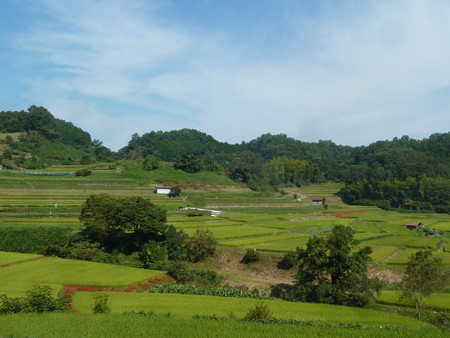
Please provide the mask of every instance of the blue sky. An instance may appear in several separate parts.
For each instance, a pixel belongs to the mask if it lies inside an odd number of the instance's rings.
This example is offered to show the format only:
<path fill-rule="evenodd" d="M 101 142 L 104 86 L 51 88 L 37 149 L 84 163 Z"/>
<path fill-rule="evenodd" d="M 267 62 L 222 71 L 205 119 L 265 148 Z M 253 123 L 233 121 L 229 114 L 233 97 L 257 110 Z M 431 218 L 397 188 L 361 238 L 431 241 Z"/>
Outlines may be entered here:
<path fill-rule="evenodd" d="M 143 134 L 153 130 L 196 129 L 209 134 L 219 140 L 234 143 L 251 140 L 264 133 L 282 133 L 302 141 L 331 140 L 338 144 L 356 146 L 404 135 L 420 139 L 436 132 L 448 132 L 450 124 L 450 2 L 445 0 L 370 1 L 344 0 L 335 1 L 263 0 L 1 0 L 0 8 L 0 110 L 23 110 L 32 105 L 45 106 L 56 117 L 69 121 L 82 128 L 114 150 L 125 146 L 133 133 Z"/>

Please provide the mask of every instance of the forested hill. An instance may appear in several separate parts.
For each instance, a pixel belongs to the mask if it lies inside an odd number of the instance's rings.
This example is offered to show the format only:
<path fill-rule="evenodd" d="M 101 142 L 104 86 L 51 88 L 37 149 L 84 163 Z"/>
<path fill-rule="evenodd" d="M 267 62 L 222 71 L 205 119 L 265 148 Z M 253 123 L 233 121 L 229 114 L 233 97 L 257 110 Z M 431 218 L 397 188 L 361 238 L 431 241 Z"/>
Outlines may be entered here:
<path fill-rule="evenodd" d="M 42 107 L 30 106 L 27 111 L 0 111 L 0 148 L 1 152 L 0 163 L 3 168 L 13 168 L 18 167 L 32 169 L 42 168 L 54 164 L 63 164 L 86 163 L 111 158 L 111 152 L 98 141 L 92 141 L 89 133 L 75 126 L 71 123 L 54 117 L 48 110 Z"/>
<path fill-rule="evenodd" d="M 265 134 L 249 142 L 233 144 L 218 141 L 211 136 L 193 129 L 185 129 L 165 132 L 161 131 L 152 131 L 142 135 L 134 134 L 128 144 L 117 153 L 113 153 L 96 140 L 92 140 L 88 133 L 68 122 L 54 118 L 50 112 L 42 107 L 31 106 L 27 111 L 0 112 L 0 164 L 5 168 L 40 168 L 55 164 L 85 164 L 102 161 L 131 160 L 146 170 L 158 169 L 158 162 L 165 161 L 177 169 L 192 173 L 203 171 L 213 171 L 227 175 L 233 179 L 246 184 L 254 190 L 270 189 L 331 181 L 345 182 L 346 186 L 340 193 L 345 202 L 356 204 L 372 204 L 387 208 L 433 209 L 446 212 L 450 210 L 450 132 L 432 135 L 422 140 L 416 140 L 405 136 L 391 140 L 379 141 L 366 146 L 353 147 L 337 145 L 331 141 L 305 142 L 281 134 L 277 135 Z"/>
<path fill-rule="evenodd" d="M 278 135 L 265 134 L 247 143 L 232 145 L 216 141 L 213 137 L 194 130 L 184 129 L 179 131 L 146 133 L 142 136 L 135 134 L 130 141 L 119 153 L 121 158 L 135 159 L 140 158 L 155 161 L 168 161 L 175 162 L 173 167 L 189 172 L 205 170 L 224 172 L 235 180 L 248 184 L 253 189 L 257 190 L 283 186 L 301 186 L 306 184 L 330 181 L 346 182 L 346 187 L 339 193 L 346 203 L 357 204 L 375 205 L 385 208 L 401 208 L 431 210 L 450 212 L 450 133 L 434 134 L 422 140 L 416 140 L 405 136 L 388 141 L 379 141 L 366 146 L 354 147 L 337 145 L 331 141 L 322 141 L 311 143 L 299 141 L 282 134 Z"/>

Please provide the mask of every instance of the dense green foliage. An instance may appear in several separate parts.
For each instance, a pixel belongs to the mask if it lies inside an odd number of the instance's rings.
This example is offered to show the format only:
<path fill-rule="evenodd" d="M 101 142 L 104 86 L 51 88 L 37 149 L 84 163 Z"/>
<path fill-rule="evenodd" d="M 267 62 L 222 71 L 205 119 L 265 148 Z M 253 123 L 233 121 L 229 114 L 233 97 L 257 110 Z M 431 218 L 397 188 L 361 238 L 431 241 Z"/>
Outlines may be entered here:
<path fill-rule="evenodd" d="M 260 260 L 260 255 L 258 251 L 254 248 L 253 249 L 249 248 L 248 248 L 245 253 L 241 260 L 241 263 L 247 264 L 257 262 Z"/>
<path fill-rule="evenodd" d="M 53 247 L 59 247 L 67 245 L 70 240 L 72 229 L 59 227 L 45 226 L 40 227 L 28 227 L 24 228 L 14 227 L 10 227 L 0 228 L 0 251 L 4 251 L 28 253 L 45 253 Z"/>
<path fill-rule="evenodd" d="M 3 151 L 0 159 L 3 166 L 7 168 L 17 166 L 32 169 L 42 168 L 57 163 L 63 163 L 68 164 L 80 162 L 83 157 L 92 157 L 101 160 L 112 159 L 112 154 L 110 150 L 103 146 L 101 142 L 96 140 L 92 141 L 90 135 L 86 132 L 70 123 L 56 118 L 46 109 L 42 107 L 30 106 L 27 111 L 4 111 L 0 112 L 0 132 L 7 135 L 2 139 L 3 147 Z M 17 140 L 10 136 L 11 133 L 18 133 Z"/>
<path fill-rule="evenodd" d="M 7 169 L 18 167 L 32 169 L 44 168 L 52 164 L 91 164 L 98 161 L 127 160 L 133 162 L 132 168 L 124 161 L 120 165 L 124 176 L 137 179 L 154 178 L 161 182 L 184 183 L 174 179 L 179 170 L 192 174 L 196 173 L 213 172 L 228 176 L 237 182 L 245 183 L 253 190 L 265 191 L 287 186 L 298 187 L 320 182 L 345 182 L 346 186 L 339 195 L 348 203 L 379 206 L 386 209 L 395 208 L 425 210 L 448 213 L 450 209 L 450 133 L 432 134 L 428 139 L 416 140 L 405 136 L 388 141 L 379 141 L 366 146 L 354 147 L 337 145 L 330 141 L 321 140 L 316 143 L 301 142 L 282 134 L 277 135 L 265 134 L 251 141 L 233 145 L 215 140 L 212 136 L 190 129 L 150 132 L 141 136 L 134 134 L 128 144 L 115 154 L 102 145 L 101 141 L 91 139 L 89 134 L 67 122 L 54 118 L 50 112 L 42 107 L 31 106 L 28 111 L 0 112 L 0 132 L 4 133 L 0 150 L 0 165 Z M 161 168 L 174 169 L 167 178 L 157 171 Z M 89 171 L 78 171 L 78 175 L 85 175 Z M 208 178 L 204 175 L 204 183 L 208 183 Z"/>
<path fill-rule="evenodd" d="M 162 208 L 141 197 L 114 197 L 104 194 L 90 196 L 83 205 L 80 216 L 80 221 L 84 223 L 85 227 L 84 233 L 90 241 L 100 243 L 108 251 L 118 250 L 122 252 L 128 252 L 140 251 L 144 244 L 151 240 L 160 241 L 164 240 L 164 236 L 167 229 L 166 220 L 166 211 Z"/>
<path fill-rule="evenodd" d="M 381 181 L 370 181 L 366 179 L 355 183 L 350 184 L 340 191 L 340 195 L 345 203 L 360 205 L 376 205 L 385 209 L 396 208 L 400 208 L 412 210 L 433 210 L 437 212 L 450 213 L 450 179 L 441 177 L 433 178 L 425 177 L 418 179 L 413 177 L 409 177 L 403 181 L 396 179 Z"/>
<path fill-rule="evenodd" d="M 197 228 L 194 234 L 190 237 L 185 246 L 187 253 L 187 258 L 193 262 L 197 262 L 202 260 L 214 254 L 217 245 L 217 241 L 215 237 L 211 231 L 207 228 Z"/>
<path fill-rule="evenodd" d="M 424 298 L 431 296 L 431 294 L 441 291 L 449 283 L 449 275 L 442 269 L 442 260 L 435 256 L 429 251 L 419 251 L 411 256 L 401 283 L 402 292 L 402 298 L 414 304 L 418 318 L 420 318 Z"/>
<path fill-rule="evenodd" d="M 67 311 L 67 301 L 64 297 L 58 298 L 54 298 L 52 295 L 52 291 L 50 287 L 45 285 L 34 285 L 31 289 L 27 291 L 25 297 L 9 297 L 6 295 L 0 295 L 0 314 L 27 312 L 35 312 L 39 313 L 57 311 Z"/>
<path fill-rule="evenodd" d="M 357 306 L 364 306 L 375 297 L 377 291 L 381 290 L 381 285 L 379 279 L 370 279 L 367 275 L 367 262 L 372 251 L 371 247 L 365 247 L 356 251 L 359 242 L 353 238 L 354 231 L 349 227 L 339 225 L 334 228 L 330 238 L 314 237 L 307 242 L 306 249 L 298 249 L 299 259 L 299 268 L 296 277 L 297 281 L 295 290 L 291 294 L 290 298 L 302 301 Z"/>

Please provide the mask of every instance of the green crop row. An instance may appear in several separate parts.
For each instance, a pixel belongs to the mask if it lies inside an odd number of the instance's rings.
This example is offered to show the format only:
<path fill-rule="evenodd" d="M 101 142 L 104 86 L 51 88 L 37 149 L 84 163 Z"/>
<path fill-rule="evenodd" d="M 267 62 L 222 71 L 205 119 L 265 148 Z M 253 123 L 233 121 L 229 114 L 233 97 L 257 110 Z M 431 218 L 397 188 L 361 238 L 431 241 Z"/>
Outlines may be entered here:
<path fill-rule="evenodd" d="M 158 314 L 170 313 L 177 317 L 190 318 L 195 314 L 202 315 L 215 315 L 221 317 L 227 317 L 229 313 L 233 313 L 236 317 L 244 317 L 247 310 L 262 301 L 246 298 L 237 298 L 206 296 L 171 294 L 141 293 L 121 293 L 109 292 L 109 302 L 112 313 L 122 313 L 126 311 L 152 311 Z M 274 317 L 282 319 L 312 320 L 323 321 L 329 323 L 360 323 L 367 326 L 376 325 L 389 325 L 416 328 L 429 325 L 422 322 L 409 318 L 389 313 L 369 309 L 321 304 L 289 302 L 278 300 L 262 300 L 272 311 Z M 77 292 L 73 299 L 73 306 L 84 313 L 90 313 L 94 296 L 98 293 L 92 292 Z"/>
<path fill-rule="evenodd" d="M 408 236 L 392 236 L 372 239 L 367 241 L 368 244 L 376 244 L 403 247 L 428 248 L 432 248 L 436 249 L 440 242 L 439 238 L 432 237 L 428 237 L 417 235 L 410 235 Z"/>
<path fill-rule="evenodd" d="M 232 238 L 248 237 L 255 236 L 266 235 L 285 231 L 283 230 L 274 231 L 274 229 L 260 227 L 248 226 L 242 225 L 244 226 L 238 226 L 216 227 L 211 227 L 210 230 L 218 240 Z M 197 230 L 193 229 L 186 229 L 184 231 L 189 235 L 191 235 Z"/>
<path fill-rule="evenodd" d="M 36 254 L 30 254 L 20 253 L 8 252 L 0 251 L 0 266 L 12 264 L 30 260 L 43 256 Z"/>
<path fill-rule="evenodd" d="M 49 283 L 67 285 L 99 286 L 104 287 L 122 287 L 157 276 L 162 275 L 162 272 L 153 270 L 141 269 L 124 266 L 114 265 L 92 262 L 59 258 L 55 257 L 51 257 L 34 261 L 28 261 L 5 268 L 0 268 L 0 279 L 2 283 L 7 282 L 38 283 Z"/>
<path fill-rule="evenodd" d="M 444 293 L 435 293 L 429 297 L 424 299 L 424 306 L 439 310 L 450 310 L 450 294 Z M 405 300 L 401 299 L 402 291 L 389 290 L 385 290 L 381 292 L 378 301 L 382 303 L 413 307 L 415 305 Z"/>
<path fill-rule="evenodd" d="M 246 247 L 257 244 L 262 244 L 274 242 L 278 241 L 287 240 L 305 237 L 305 234 L 291 233 L 283 233 L 281 234 L 273 234 L 270 236 L 265 236 L 253 238 L 239 239 L 240 240 L 223 241 L 219 243 L 224 246 L 242 247 Z"/>
<path fill-rule="evenodd" d="M 418 251 L 420 251 L 417 249 L 405 249 L 388 261 L 389 264 L 405 264 L 408 262 L 410 257 Z M 450 253 L 446 252 L 437 252 L 433 251 L 433 255 L 438 257 L 442 259 L 442 263 L 445 265 L 450 265 Z"/>
<path fill-rule="evenodd" d="M 56 338 L 79 337 L 93 338 L 100 337 L 204 337 L 346 337 L 406 337 L 431 337 L 435 338 L 446 337 L 449 333 L 434 328 L 420 329 L 379 327 L 380 325 L 365 329 L 357 329 L 345 327 L 320 325 L 314 326 L 307 326 L 284 324 L 267 324 L 255 322 L 238 322 L 231 320 L 224 321 L 183 318 L 166 314 L 153 316 L 129 315 L 116 314 L 112 315 L 103 315 L 68 313 L 48 313 L 44 314 L 16 314 L 5 316 L 0 316 L 0 335 L 8 337 L 43 337 Z"/>

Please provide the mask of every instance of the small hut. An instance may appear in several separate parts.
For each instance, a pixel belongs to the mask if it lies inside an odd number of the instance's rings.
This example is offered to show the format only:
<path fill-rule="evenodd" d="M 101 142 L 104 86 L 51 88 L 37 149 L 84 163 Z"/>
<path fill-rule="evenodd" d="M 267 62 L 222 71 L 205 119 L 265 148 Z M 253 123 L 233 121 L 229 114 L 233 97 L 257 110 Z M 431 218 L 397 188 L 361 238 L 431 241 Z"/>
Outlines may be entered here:
<path fill-rule="evenodd" d="M 315 206 L 321 206 L 325 204 L 325 198 L 312 198 L 312 205 Z"/>
<path fill-rule="evenodd" d="M 411 230 L 415 230 L 419 229 L 423 227 L 423 224 L 419 222 L 409 222 L 403 225 L 407 227 L 407 228 Z"/>
<path fill-rule="evenodd" d="M 155 193 L 160 194 L 164 194 L 168 195 L 171 191 L 172 187 L 168 186 L 158 186 L 156 187 L 155 188 Z"/>

